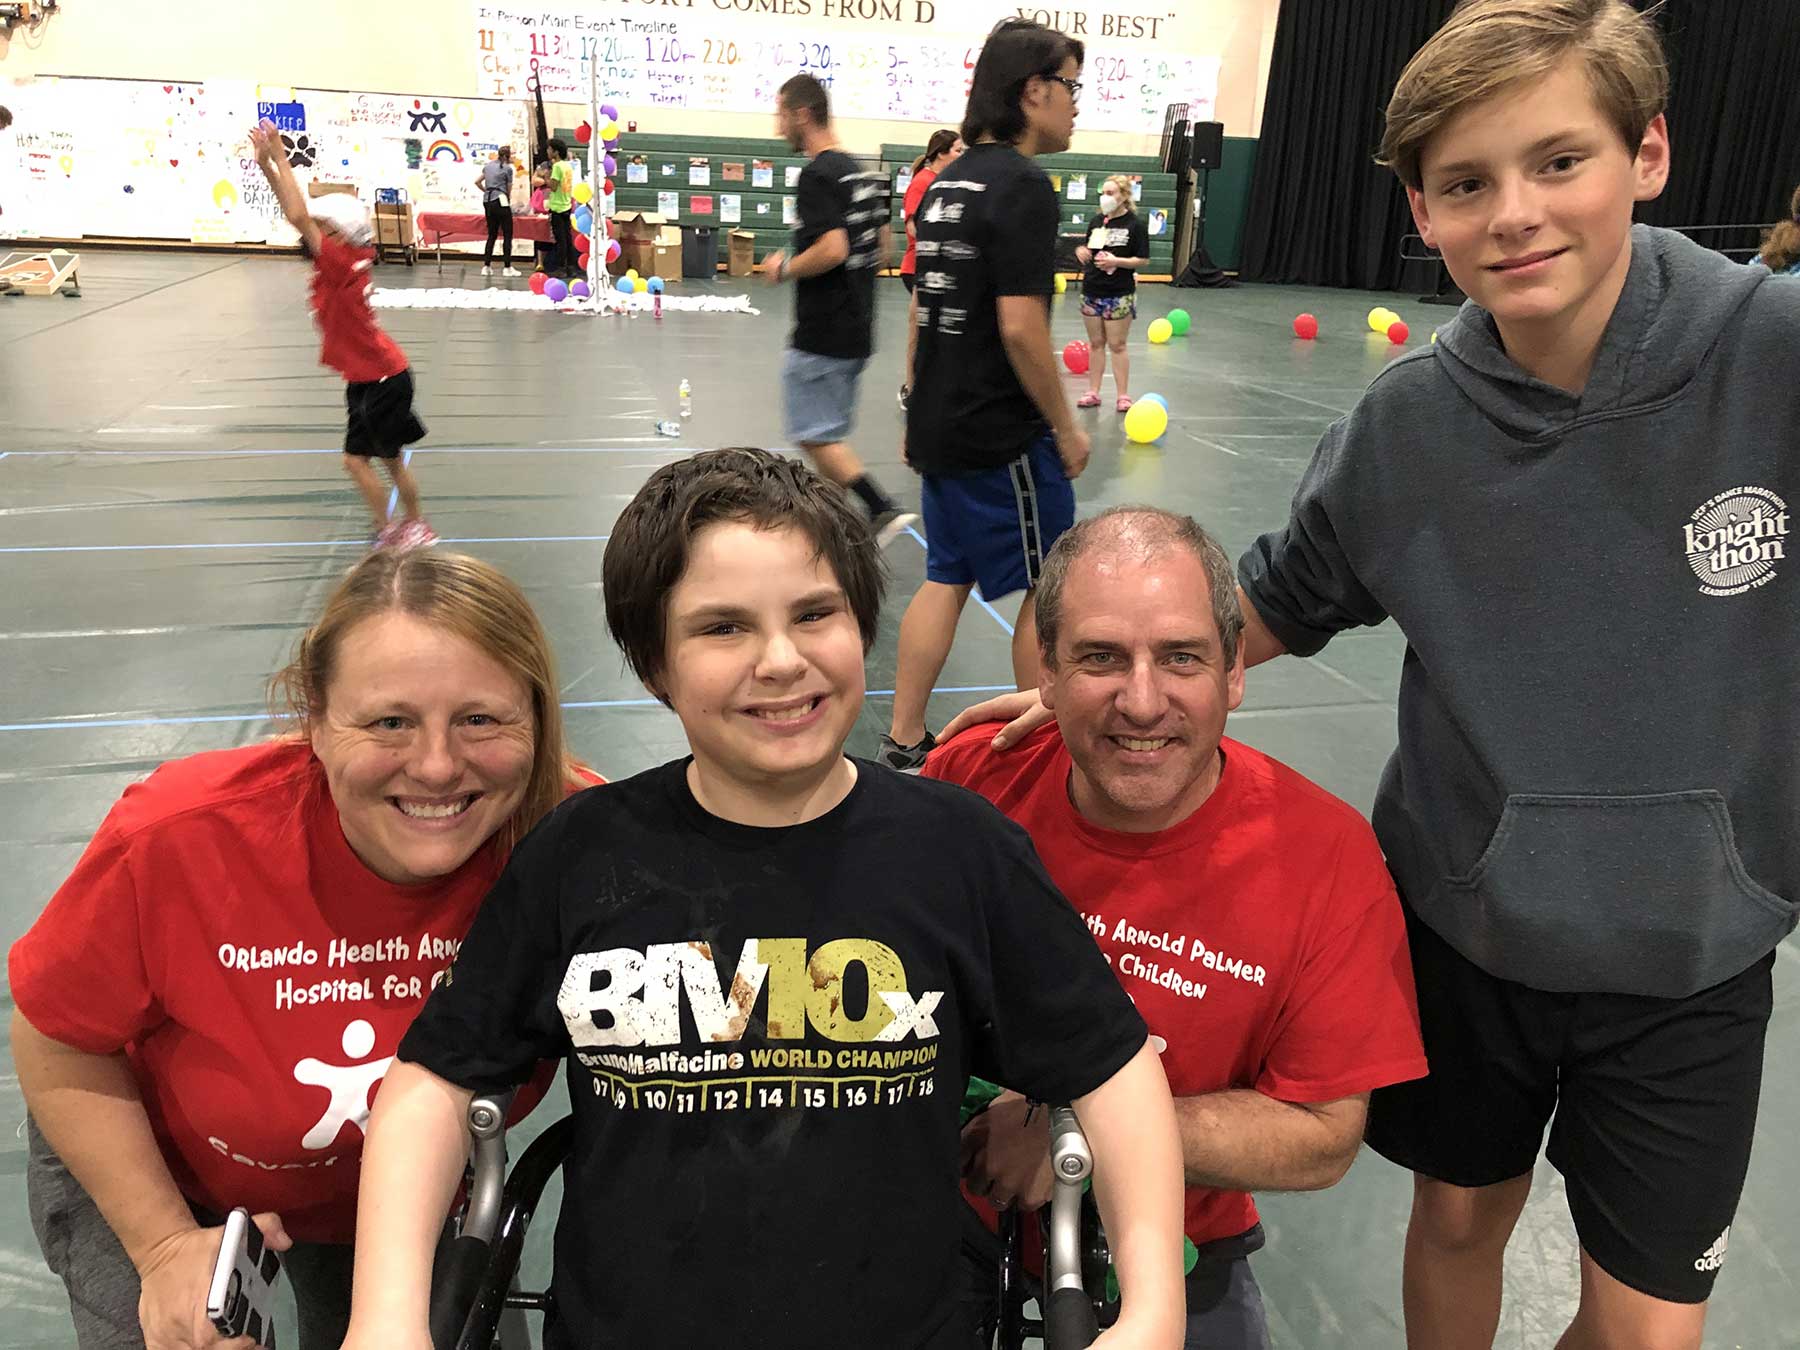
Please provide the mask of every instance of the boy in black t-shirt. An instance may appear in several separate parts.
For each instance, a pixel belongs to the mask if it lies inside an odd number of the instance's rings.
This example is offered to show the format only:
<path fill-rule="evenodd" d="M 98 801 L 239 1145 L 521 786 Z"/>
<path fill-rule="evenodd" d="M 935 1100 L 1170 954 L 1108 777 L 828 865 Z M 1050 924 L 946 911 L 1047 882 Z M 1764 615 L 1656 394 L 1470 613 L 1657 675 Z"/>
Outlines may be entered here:
<path fill-rule="evenodd" d="M 1125 1286 L 1123 1320 L 1101 1343 L 1175 1349 L 1183 1338 L 1180 1144 L 1165 1080 L 1142 1023 L 1075 910 L 1053 889 L 1024 832 L 975 795 L 842 755 L 864 697 L 863 657 L 876 632 L 881 566 L 869 533 L 843 494 L 796 461 L 753 450 L 718 450 L 655 472 L 615 525 L 603 562 L 607 623 L 637 675 L 682 721 L 693 755 L 568 800 L 519 845 L 445 977 L 403 1042 L 374 1108 L 364 1160 L 350 1349 L 425 1345 L 430 1252 L 467 1152 L 464 1122 L 471 1095 L 519 1085 L 541 1058 L 565 1058 L 575 1129 L 555 1247 L 555 1305 L 546 1322 L 545 1347 L 851 1346 L 966 1350 L 966 1321 L 959 1298 L 959 1102 L 971 1072 L 1077 1108 L 1093 1149 L 1107 1234 Z"/>
<path fill-rule="evenodd" d="M 782 368 L 785 433 L 830 480 L 853 491 L 867 510 L 878 544 L 883 547 L 919 518 L 901 510 L 866 470 L 847 440 L 853 426 L 860 375 L 873 351 L 874 278 L 888 250 L 888 190 L 885 174 L 867 171 L 838 146 L 830 120 L 827 92 L 819 80 L 804 74 L 789 79 L 778 92 L 777 131 L 795 149 L 811 157 L 798 182 L 792 257 L 780 250 L 764 259 L 764 276 L 770 285 L 795 280 L 795 324 Z"/>
<path fill-rule="evenodd" d="M 962 609 L 976 585 L 987 600 L 1025 590 L 1012 640 L 1013 673 L 1020 688 L 1036 687 L 1039 661 L 1033 595 L 1043 556 L 1074 518 L 1073 480 L 1086 466 L 1090 446 L 1066 399 L 1051 346 L 1049 315 L 1058 209 L 1053 187 L 1031 157 L 1067 149 L 1073 132 L 1083 44 L 1030 20 L 1008 20 L 993 30 L 976 64 L 962 135 L 968 149 L 925 193 L 917 219 L 917 279 L 911 303 L 916 340 L 905 442 L 908 463 L 924 477 L 922 497 L 928 547 L 927 579 L 910 603 L 901 626 L 892 724 L 879 755 L 892 768 L 916 772 L 936 743 L 925 724 L 929 695 L 949 653 Z"/>

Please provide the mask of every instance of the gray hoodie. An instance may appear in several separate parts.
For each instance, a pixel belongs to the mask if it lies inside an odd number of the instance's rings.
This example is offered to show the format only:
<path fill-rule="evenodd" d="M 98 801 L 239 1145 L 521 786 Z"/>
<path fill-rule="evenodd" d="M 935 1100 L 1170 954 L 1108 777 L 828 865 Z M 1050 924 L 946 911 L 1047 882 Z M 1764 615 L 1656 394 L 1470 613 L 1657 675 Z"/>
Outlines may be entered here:
<path fill-rule="evenodd" d="M 1336 631 L 1393 617 L 1405 635 L 1397 750 L 1383 776 L 1372 818 L 1403 896 L 1423 921 L 1487 972 L 1543 990 L 1686 996 L 1743 971 L 1795 927 L 1800 890 L 1800 426 L 1800 286 L 1737 265 L 1670 232 L 1635 226 L 1629 274 L 1584 392 L 1575 396 L 1528 376 L 1505 355 L 1490 315 L 1468 303 L 1428 346 L 1394 363 L 1324 436 L 1298 488 L 1287 528 L 1264 536 L 1241 559 L 1239 580 L 1270 628 L 1294 654 L 1316 654 Z"/>

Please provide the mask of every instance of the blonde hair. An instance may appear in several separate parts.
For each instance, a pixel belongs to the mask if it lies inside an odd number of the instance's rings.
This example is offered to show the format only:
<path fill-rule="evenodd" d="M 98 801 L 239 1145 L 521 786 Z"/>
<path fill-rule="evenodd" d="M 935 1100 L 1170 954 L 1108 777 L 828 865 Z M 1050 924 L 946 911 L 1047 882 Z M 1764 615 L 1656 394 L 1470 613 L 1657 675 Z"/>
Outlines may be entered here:
<path fill-rule="evenodd" d="M 1521 84 L 1545 77 L 1572 52 L 1582 57 L 1596 102 L 1634 156 L 1651 121 L 1666 108 L 1669 72 L 1651 12 L 1639 13 L 1623 0 L 1468 0 L 1407 63 L 1387 104 L 1385 130 L 1376 161 L 1391 168 L 1408 188 L 1421 188 L 1421 157 L 1430 138 L 1462 111 Z"/>
<path fill-rule="evenodd" d="M 1772 271 L 1782 272 L 1800 261 L 1800 188 L 1796 188 L 1789 206 L 1789 219 L 1778 222 L 1765 236 L 1758 256 Z"/>
<path fill-rule="evenodd" d="M 1101 184 L 1102 194 L 1110 187 L 1116 189 L 1115 194 L 1123 206 L 1131 210 L 1135 210 L 1135 201 L 1132 195 L 1132 185 L 1131 176 L 1124 174 L 1114 174 L 1108 176 Z"/>
<path fill-rule="evenodd" d="M 524 796 L 517 810 L 494 836 L 505 853 L 574 787 L 585 786 L 578 773 L 580 766 L 566 751 L 553 652 L 533 608 L 517 585 L 493 566 L 474 558 L 445 551 L 383 550 L 368 555 L 345 575 L 327 600 L 318 620 L 298 639 L 292 659 L 270 682 L 270 703 L 277 716 L 292 716 L 299 735 L 306 736 L 323 713 L 344 639 L 362 621 L 390 612 L 405 613 L 466 640 L 527 687 L 533 711 L 533 764 Z"/>

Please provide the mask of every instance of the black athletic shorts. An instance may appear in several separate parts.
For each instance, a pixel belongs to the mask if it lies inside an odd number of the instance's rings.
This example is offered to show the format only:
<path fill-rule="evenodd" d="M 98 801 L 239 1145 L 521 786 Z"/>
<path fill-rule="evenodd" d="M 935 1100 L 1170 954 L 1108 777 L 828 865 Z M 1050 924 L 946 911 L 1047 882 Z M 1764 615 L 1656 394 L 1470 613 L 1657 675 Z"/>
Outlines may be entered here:
<path fill-rule="evenodd" d="M 379 381 L 346 384 L 348 418 L 344 448 L 346 454 L 368 457 L 396 458 L 405 446 L 423 439 L 427 431 L 413 409 L 414 383 L 409 368 Z"/>
<path fill-rule="evenodd" d="M 1430 1076 L 1373 1092 L 1366 1141 L 1386 1158 L 1417 1173 L 1466 1188 L 1498 1183 L 1532 1171 L 1547 1123 L 1551 1123 L 1547 1157 L 1564 1177 L 1570 1209 L 1583 1249 L 1613 1278 L 1652 1297 L 1689 1304 L 1706 1301 L 1725 1256 L 1729 1230 L 1745 1182 L 1759 1098 L 1765 1035 L 1772 1009 L 1772 953 L 1722 984 L 1680 1000 L 1618 994 L 1558 994 L 1495 978 L 1465 958 L 1408 911 L 1409 939 Z"/>

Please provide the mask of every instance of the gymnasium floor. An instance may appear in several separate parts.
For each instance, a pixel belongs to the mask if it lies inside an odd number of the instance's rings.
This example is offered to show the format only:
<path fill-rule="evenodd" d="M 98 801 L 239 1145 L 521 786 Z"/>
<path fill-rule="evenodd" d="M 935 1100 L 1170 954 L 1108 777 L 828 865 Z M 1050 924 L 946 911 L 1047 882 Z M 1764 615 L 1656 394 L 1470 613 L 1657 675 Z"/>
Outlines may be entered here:
<path fill-rule="evenodd" d="M 343 423 L 341 381 L 317 364 L 301 262 L 219 255 L 90 253 L 80 299 L 0 299 L 0 877 L 0 946 L 24 932 L 121 789 L 166 758 L 267 736 L 263 685 L 365 537 L 364 515 L 335 458 Z M 791 292 L 722 280 L 719 293 L 750 291 L 762 314 L 671 314 L 661 322 L 475 311 L 391 311 L 383 320 L 412 357 L 430 436 L 413 462 L 444 543 L 494 560 L 525 585 L 557 645 L 574 748 L 611 777 L 632 773 L 683 751 L 679 725 L 632 682 L 603 631 L 598 591 L 603 538 L 644 475 L 686 447 L 781 443 L 777 375 Z M 1422 341 L 1448 313 L 1407 297 L 1260 287 L 1201 293 L 1146 286 L 1132 343 L 1134 391 L 1164 393 L 1175 419 L 1159 446 L 1125 445 L 1116 414 L 1084 414 L 1096 428 L 1094 461 L 1077 486 L 1082 509 L 1143 500 L 1195 512 L 1235 554 L 1284 513 L 1316 438 L 1396 352 L 1362 322 L 1372 304 L 1397 307 Z M 1398 1279 L 1410 1188 L 1402 1173 L 1367 1153 L 1333 1192 L 1265 1200 L 1269 1247 L 1256 1260 L 1277 1345 L 1287 1350 L 1384 1350 L 1401 1344 Z M 1400 640 L 1391 627 L 1338 639 L 1319 660 L 1282 660 L 1254 672 L 1230 733 L 1285 760 L 1366 811 L 1392 741 Z M 1780 1143 L 1800 1123 L 1795 950 L 1781 949 L 1758 1147 L 1711 1318 L 1708 1347 L 1800 1346 L 1790 1270 L 1800 1268 L 1800 1233 L 1792 1216 L 1800 1164 Z M 43 1267 L 26 1220 L 21 1100 L 7 1060 L 0 1065 L 0 1347 L 61 1347 L 72 1343 L 62 1288 Z M 1511 1248 L 1500 1347 L 1550 1347 L 1575 1306 L 1575 1243 L 1555 1173 L 1546 1167 Z M 857 443 L 881 477 L 916 502 L 916 483 L 898 462 L 897 355 L 904 337 L 905 295 L 897 281 L 880 283 L 879 353 L 865 380 Z M 1007 630 L 1017 601 L 990 612 L 971 604 L 932 709 L 933 725 L 1008 681 Z M 891 600 L 869 670 L 870 690 L 891 691 L 897 618 L 923 574 L 922 544 L 902 538 L 892 550 Z M 379 268 L 380 285 L 483 285 L 472 267 Z M 1179 302 L 1195 314 L 1193 333 L 1160 349 L 1142 339 L 1147 320 Z M 678 442 L 657 436 L 684 376 L 693 384 L 695 414 Z M 850 748 L 867 754 L 886 725 L 888 697 L 873 691 Z M 1081 333 L 1074 293 L 1056 300 L 1057 344 Z M 528 1276 L 544 1272 L 554 1197 L 535 1233 Z M 1321 317 L 1321 341 L 1295 342 L 1287 325 L 1303 309 Z"/>

